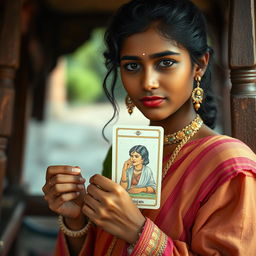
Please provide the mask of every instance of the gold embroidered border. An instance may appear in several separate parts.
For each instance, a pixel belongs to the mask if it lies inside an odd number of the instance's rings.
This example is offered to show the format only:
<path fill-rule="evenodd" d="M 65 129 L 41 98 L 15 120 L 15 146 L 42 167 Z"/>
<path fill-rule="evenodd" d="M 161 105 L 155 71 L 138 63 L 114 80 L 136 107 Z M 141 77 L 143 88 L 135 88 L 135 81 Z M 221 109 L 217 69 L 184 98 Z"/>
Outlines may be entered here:
<path fill-rule="evenodd" d="M 165 234 L 156 226 L 154 226 L 154 229 L 150 240 L 149 241 L 147 248 L 146 247 L 144 254 L 143 252 L 142 256 L 153 255 L 162 255 L 163 252 L 166 246 L 167 242 L 167 238 Z"/>
<path fill-rule="evenodd" d="M 137 246 L 136 251 L 136 255 L 141 256 L 158 255 L 162 255 L 166 247 L 168 238 L 165 234 L 165 233 L 160 230 L 153 222 L 149 221 L 147 221 L 147 225 L 144 227 L 143 238 L 140 243 L 139 248 Z"/>

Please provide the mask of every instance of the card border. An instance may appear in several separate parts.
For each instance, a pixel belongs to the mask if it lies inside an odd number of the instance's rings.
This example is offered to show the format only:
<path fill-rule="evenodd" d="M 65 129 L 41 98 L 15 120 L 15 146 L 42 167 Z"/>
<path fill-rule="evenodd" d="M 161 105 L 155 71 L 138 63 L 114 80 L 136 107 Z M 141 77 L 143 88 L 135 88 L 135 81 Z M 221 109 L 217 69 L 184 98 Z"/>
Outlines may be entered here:
<path fill-rule="evenodd" d="M 112 157 L 112 163 L 113 169 L 112 178 L 116 183 L 117 181 L 117 177 L 118 169 L 117 171 L 118 160 L 117 156 L 118 148 L 118 139 L 121 138 L 142 138 L 157 139 L 158 148 L 157 161 L 157 179 L 159 179 L 156 183 L 158 184 L 156 194 L 156 199 L 152 199 L 155 200 L 155 204 L 136 204 L 139 208 L 154 209 L 158 209 L 160 206 L 161 195 L 162 177 L 162 163 L 163 159 L 161 159 L 163 151 L 163 128 L 160 126 L 129 126 L 117 125 L 113 127 L 113 150 L 112 155 L 114 152 L 115 156 L 115 160 L 114 162 Z M 118 135 L 118 134 L 120 130 L 132 130 L 137 131 L 135 130 L 147 131 L 156 132 L 159 134 L 155 136 L 151 136 L 129 135 Z M 144 198 L 146 197 L 136 198 L 131 196 L 133 200 L 147 199 L 149 200 L 153 198 Z M 115 181 L 114 179 L 115 176 Z M 146 208 L 149 207 L 151 208 Z"/>

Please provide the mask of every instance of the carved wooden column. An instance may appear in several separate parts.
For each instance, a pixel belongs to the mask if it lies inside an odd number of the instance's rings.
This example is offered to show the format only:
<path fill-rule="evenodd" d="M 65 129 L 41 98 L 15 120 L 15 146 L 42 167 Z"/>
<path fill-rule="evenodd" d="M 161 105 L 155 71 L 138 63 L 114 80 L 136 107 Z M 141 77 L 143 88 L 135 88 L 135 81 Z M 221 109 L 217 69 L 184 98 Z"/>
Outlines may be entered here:
<path fill-rule="evenodd" d="M 231 73 L 230 72 L 232 85 L 231 94 L 231 108 L 232 130 L 232 134 L 233 136 L 242 140 L 256 152 L 256 50 L 255 27 L 255 4 L 254 0 L 231 0 L 229 38 L 229 61 Z"/>
<path fill-rule="evenodd" d="M 21 0 L 9 0 L 5 1 L 3 21 L 2 22 L 2 28 L 0 32 L 0 146 L 0 178 L 0 193 L 2 193 L 3 185 L 3 181 L 2 177 L 4 177 L 5 171 L 6 155 L 5 150 L 7 143 L 7 138 L 11 135 L 11 131 L 13 115 L 14 91 L 14 82 L 16 70 L 18 66 L 19 58 L 20 32 L 20 22 Z"/>
<path fill-rule="evenodd" d="M 4 180 L 5 174 L 6 164 L 8 160 L 6 156 L 6 148 L 8 140 L 11 135 L 11 131 L 13 115 L 14 93 L 14 83 L 15 75 L 19 60 L 20 26 L 21 0 L 7 0 L 1 3 L 0 36 L 0 205 L 2 211 L 2 203 L 3 187 L 5 179 Z M 5 249 L 10 248 L 10 244 L 8 245 L 9 236 L 4 231 L 7 224 L 2 218 L 3 213 L 1 210 L 0 215 L 0 230 L 1 234 L 0 249 L 1 255 L 5 255 Z"/>

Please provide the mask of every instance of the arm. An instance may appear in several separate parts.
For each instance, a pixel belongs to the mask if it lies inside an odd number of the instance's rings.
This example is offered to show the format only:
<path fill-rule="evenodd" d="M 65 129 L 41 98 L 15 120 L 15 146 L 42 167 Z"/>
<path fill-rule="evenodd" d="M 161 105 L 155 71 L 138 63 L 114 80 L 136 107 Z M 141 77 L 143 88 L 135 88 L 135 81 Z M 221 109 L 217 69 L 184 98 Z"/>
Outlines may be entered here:
<path fill-rule="evenodd" d="M 130 159 L 126 160 L 128 161 L 125 161 L 122 169 L 122 173 L 121 177 L 120 184 L 124 189 L 127 189 L 128 187 L 128 182 L 127 171 L 132 165 L 132 163 Z"/>
<path fill-rule="evenodd" d="M 128 190 L 129 193 L 143 193 L 141 192 L 148 193 L 155 193 L 155 192 L 154 188 L 153 188 L 149 186 L 145 187 L 133 187 Z"/>
<path fill-rule="evenodd" d="M 192 230 L 192 239 L 190 245 L 182 241 L 173 239 L 162 232 L 151 220 L 147 219 L 145 226 L 141 235 L 132 252 L 132 256 L 139 256 L 144 254 L 149 255 L 171 255 L 175 256 L 204 255 L 214 255 L 218 256 L 225 255 L 239 256 L 248 255 L 256 255 L 256 224 L 255 220 L 256 200 L 256 181 L 255 177 L 249 177 L 239 173 L 239 175 L 227 182 L 219 188 L 199 211 Z"/>

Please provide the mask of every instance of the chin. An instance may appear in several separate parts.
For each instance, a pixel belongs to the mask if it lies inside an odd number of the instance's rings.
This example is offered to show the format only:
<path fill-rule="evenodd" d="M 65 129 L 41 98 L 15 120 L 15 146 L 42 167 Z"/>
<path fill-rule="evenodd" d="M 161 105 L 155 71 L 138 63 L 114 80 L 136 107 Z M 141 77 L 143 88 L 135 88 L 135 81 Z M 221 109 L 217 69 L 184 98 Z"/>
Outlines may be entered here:
<path fill-rule="evenodd" d="M 159 121 L 164 120 L 170 116 L 170 113 L 164 113 L 164 111 L 159 109 L 160 110 L 153 110 L 152 108 L 152 111 L 148 110 L 146 111 L 142 111 L 143 115 L 148 119 L 152 121 Z"/>

